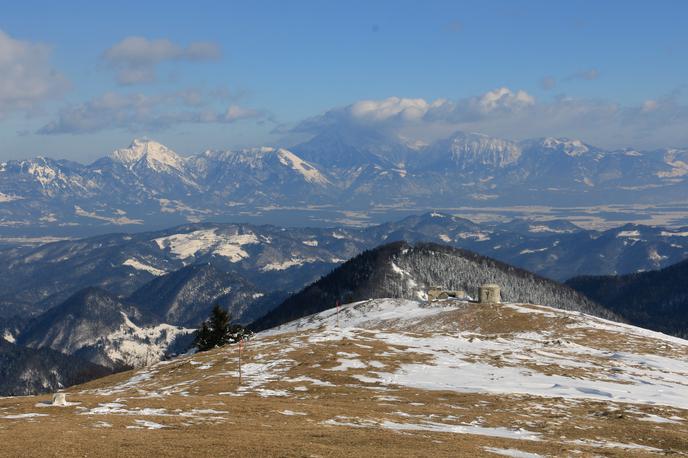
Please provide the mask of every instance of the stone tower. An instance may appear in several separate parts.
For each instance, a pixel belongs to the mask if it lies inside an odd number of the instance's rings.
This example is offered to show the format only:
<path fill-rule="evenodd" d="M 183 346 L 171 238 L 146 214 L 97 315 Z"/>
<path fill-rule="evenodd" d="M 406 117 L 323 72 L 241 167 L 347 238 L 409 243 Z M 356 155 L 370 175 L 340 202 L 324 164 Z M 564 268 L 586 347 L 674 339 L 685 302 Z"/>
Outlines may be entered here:
<path fill-rule="evenodd" d="M 486 284 L 479 287 L 479 303 L 488 304 L 500 303 L 501 301 L 500 286 L 496 284 Z"/>

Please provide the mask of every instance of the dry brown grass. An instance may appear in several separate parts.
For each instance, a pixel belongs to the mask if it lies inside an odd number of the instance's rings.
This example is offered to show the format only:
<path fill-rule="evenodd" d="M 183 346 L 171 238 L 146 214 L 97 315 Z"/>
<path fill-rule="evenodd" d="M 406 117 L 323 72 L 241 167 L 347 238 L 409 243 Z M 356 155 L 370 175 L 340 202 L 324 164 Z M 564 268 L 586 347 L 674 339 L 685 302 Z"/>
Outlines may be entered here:
<path fill-rule="evenodd" d="M 598 440 L 657 448 L 668 454 L 688 456 L 688 411 L 666 407 L 519 395 L 432 391 L 361 381 L 354 376 L 375 376 L 370 367 L 334 371 L 343 353 L 356 360 L 380 362 L 385 372 L 397 371 L 404 363 L 429 363 L 429 356 L 376 338 L 377 331 L 358 330 L 347 339 L 307 343 L 318 330 L 264 338 L 249 343 L 242 358 L 245 364 L 278 360 L 292 361 L 282 366 L 279 376 L 259 387 L 287 395 L 264 397 L 254 390 L 235 396 L 250 380 L 239 381 L 237 347 L 215 350 L 150 368 L 153 377 L 114 393 L 106 393 L 128 381 L 136 372 L 118 374 L 68 390 L 68 399 L 82 404 L 68 407 L 35 407 L 48 396 L 0 399 L 0 417 L 31 412 L 49 414 L 29 419 L 0 419 L 0 456 L 106 456 L 129 457 L 188 456 L 429 456 L 492 456 L 485 447 L 512 449 L 549 456 L 659 456 L 648 449 L 627 449 L 593 446 Z M 432 325 L 442 333 L 471 330 L 484 339 L 530 331 L 551 330 L 559 339 L 575 339 L 586 331 L 570 327 L 570 318 L 523 314 L 501 306 L 480 307 L 470 306 L 433 317 Z M 385 421 L 400 424 L 476 425 L 493 428 L 521 428 L 540 435 L 540 441 L 510 439 L 471 434 L 417 430 L 396 431 L 379 426 Z M 112 402 L 121 402 L 129 414 L 83 415 L 84 411 Z M 415 335 L 427 335 L 430 321 L 413 324 L 406 331 Z M 138 419 L 164 425 L 164 429 L 135 429 Z M 640 421 L 650 415 L 676 419 L 674 424 Z M 601 345 L 615 345 L 608 340 L 622 336 L 587 335 Z M 141 409 L 166 409 L 156 415 L 144 415 Z M 187 416 L 195 409 L 211 409 L 216 412 Z M 643 348 L 657 344 L 640 340 L 636 344 Z M 558 374 L 563 368 L 536 368 Z M 293 381 L 304 376 L 321 382 Z M 490 363 L 500 365 L 499 354 Z M 99 422 L 107 422 L 110 427 L 99 427 Z M 333 421 L 352 425 L 327 424 Z M 590 370 L 580 376 L 591 377 Z M 284 415 L 288 410 L 299 414 Z"/>

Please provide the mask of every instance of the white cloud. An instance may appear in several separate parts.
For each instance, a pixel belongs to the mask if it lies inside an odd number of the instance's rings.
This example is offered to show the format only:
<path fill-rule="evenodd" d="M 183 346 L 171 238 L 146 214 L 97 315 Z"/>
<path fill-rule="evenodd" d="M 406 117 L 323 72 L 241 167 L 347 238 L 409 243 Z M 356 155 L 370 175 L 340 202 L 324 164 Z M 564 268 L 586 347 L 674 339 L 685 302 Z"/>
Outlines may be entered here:
<path fill-rule="evenodd" d="M 51 50 L 49 46 L 14 39 L 0 29 L 0 117 L 16 110 L 33 110 L 43 101 L 61 94 L 68 88 L 67 79 L 51 66 L 50 61 Z"/>
<path fill-rule="evenodd" d="M 423 99 L 411 99 L 395 97 L 391 97 L 380 101 L 370 100 L 359 101 L 350 106 L 351 115 L 355 118 L 376 121 L 385 121 L 394 118 L 398 118 L 408 120 L 415 120 L 420 119 L 432 108 L 442 105 L 444 101 L 440 99 L 430 104 Z"/>
<path fill-rule="evenodd" d="M 205 92 L 195 89 L 188 89 L 176 92 L 151 96 L 140 94 L 125 94 L 109 92 L 81 104 L 64 108 L 59 112 L 58 117 L 38 130 L 38 134 L 81 134 L 113 129 L 124 129 L 135 132 L 163 130 L 175 125 L 186 123 L 231 123 L 244 119 L 265 117 L 262 112 L 233 104 L 224 110 L 217 107 L 217 91 Z"/>
<path fill-rule="evenodd" d="M 102 56 L 104 61 L 116 71 L 118 83 L 126 85 L 149 82 L 156 80 L 156 67 L 164 61 L 197 61 L 216 60 L 221 56 L 220 48 L 216 44 L 208 42 L 194 42 L 185 47 L 177 45 L 166 39 L 160 39 L 150 40 L 144 37 L 132 36 L 124 39 L 105 51 Z"/>
<path fill-rule="evenodd" d="M 476 96 L 456 100 L 438 99 L 434 101 L 395 97 L 379 100 L 360 101 L 345 107 L 337 108 L 299 123 L 291 132 L 298 134 L 316 134 L 326 129 L 338 129 L 349 132 L 361 132 L 373 130 L 412 140 L 431 141 L 445 137 L 458 130 L 478 132 L 513 139 L 549 136 L 579 138 L 598 146 L 611 148 L 629 146 L 644 148 L 688 145 L 688 107 L 680 104 L 678 92 L 657 100 L 648 100 L 640 106 L 626 106 L 603 100 L 579 99 L 562 96 L 546 101 L 539 101 L 525 91 L 501 87 Z"/>
<path fill-rule="evenodd" d="M 242 119 L 254 118 L 262 116 L 260 112 L 256 110 L 239 106 L 234 104 L 229 106 L 224 115 L 223 119 L 228 122 L 233 122 Z"/>
<path fill-rule="evenodd" d="M 534 97 L 522 90 L 513 92 L 508 88 L 502 87 L 486 93 L 476 99 L 479 106 L 482 112 L 487 113 L 497 110 L 516 110 L 534 105 L 535 101 Z"/>

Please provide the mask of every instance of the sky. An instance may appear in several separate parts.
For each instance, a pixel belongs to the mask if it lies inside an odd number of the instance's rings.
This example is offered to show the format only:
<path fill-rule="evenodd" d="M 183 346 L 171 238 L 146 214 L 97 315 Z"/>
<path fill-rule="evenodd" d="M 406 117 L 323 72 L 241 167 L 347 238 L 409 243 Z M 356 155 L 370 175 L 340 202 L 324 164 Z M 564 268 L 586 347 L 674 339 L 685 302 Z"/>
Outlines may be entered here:
<path fill-rule="evenodd" d="M 260 145 L 290 146 L 329 128 L 375 129 L 414 141 L 431 142 L 460 129 L 513 139 L 546 136 L 574 137 L 603 148 L 639 148 L 688 147 L 688 2 L 682 1 L 373 1 L 275 1 L 57 2 L 25 0 L 6 4 L 0 17 L 0 160 L 19 159 L 40 155 L 90 162 L 141 137 L 156 139 L 183 154 Z"/>

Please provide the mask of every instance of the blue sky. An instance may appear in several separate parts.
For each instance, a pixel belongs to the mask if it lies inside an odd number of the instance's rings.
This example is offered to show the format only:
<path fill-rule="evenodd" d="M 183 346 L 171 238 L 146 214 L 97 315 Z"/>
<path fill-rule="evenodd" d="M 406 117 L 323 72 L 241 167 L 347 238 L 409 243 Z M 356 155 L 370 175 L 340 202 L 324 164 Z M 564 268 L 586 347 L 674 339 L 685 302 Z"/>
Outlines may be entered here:
<path fill-rule="evenodd" d="M 362 124 L 429 141 L 456 129 L 469 129 L 512 138 L 531 136 L 575 136 L 605 147 L 635 146 L 641 148 L 688 146 L 687 102 L 688 60 L 687 2 L 681 1 L 642 2 L 624 1 L 479 1 L 395 1 L 109 2 L 47 2 L 23 1 L 5 5 L 0 20 L 0 82 L 0 159 L 45 155 L 88 161 L 128 144 L 133 137 L 149 136 L 189 155 L 207 148 L 230 148 L 260 144 L 289 144 L 302 136 L 317 133 L 321 121 Z M 370 101 L 362 115 L 360 101 Z"/>

